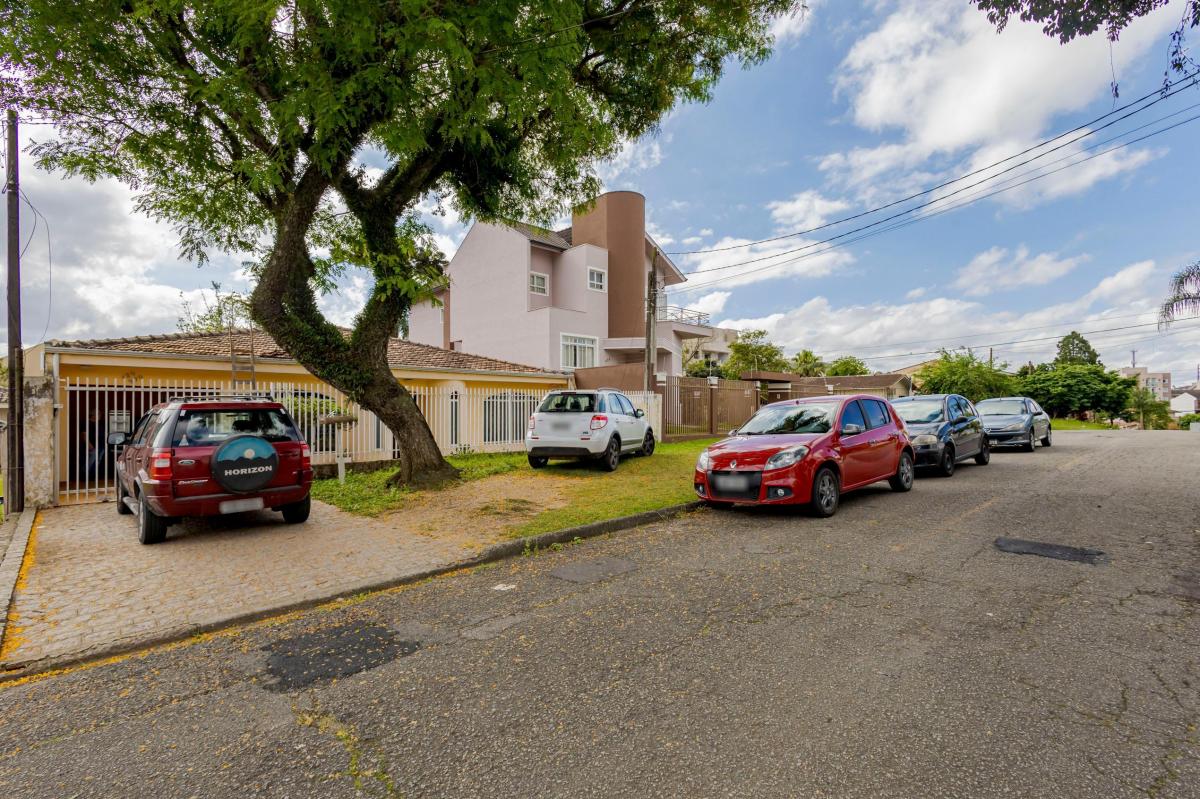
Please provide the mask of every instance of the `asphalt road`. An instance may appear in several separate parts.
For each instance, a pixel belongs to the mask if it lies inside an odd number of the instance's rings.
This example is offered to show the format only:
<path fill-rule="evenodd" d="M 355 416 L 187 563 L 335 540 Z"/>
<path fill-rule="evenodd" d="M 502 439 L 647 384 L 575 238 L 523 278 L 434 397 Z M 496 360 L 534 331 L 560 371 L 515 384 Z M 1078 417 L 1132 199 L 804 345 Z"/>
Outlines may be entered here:
<path fill-rule="evenodd" d="M 784 512 L 706 512 L 372 597 L 347 605 L 0 690 L 0 795 L 7 797 L 167 796 L 640 797 L 1200 797 L 1200 437 L 1183 433 L 1058 434 L 1053 449 L 995 455 L 989 467 L 966 465 L 950 480 L 927 477 L 905 496 L 874 488 L 847 499 L 836 518 L 820 520 Z M 1092 565 L 996 551 L 998 535 L 1104 550 L 1110 562 Z"/>

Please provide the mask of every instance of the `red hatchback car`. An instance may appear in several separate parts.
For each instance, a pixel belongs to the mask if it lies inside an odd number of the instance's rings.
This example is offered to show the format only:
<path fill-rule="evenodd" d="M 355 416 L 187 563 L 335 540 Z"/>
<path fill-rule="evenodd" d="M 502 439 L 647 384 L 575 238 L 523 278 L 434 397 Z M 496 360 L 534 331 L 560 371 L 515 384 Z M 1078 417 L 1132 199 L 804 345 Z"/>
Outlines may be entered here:
<path fill-rule="evenodd" d="M 289 524 L 306 522 L 310 511 L 310 490 L 313 477 L 310 448 L 281 404 L 264 398 L 210 399 L 178 399 L 154 406 L 137 424 L 132 434 L 112 433 L 108 444 L 117 447 L 116 465 L 119 514 L 137 514 L 139 539 L 144 545 L 164 541 L 169 524 L 181 517 L 209 516 L 265 509 L 281 511 Z"/>
<path fill-rule="evenodd" d="M 910 491 L 914 475 L 913 451 L 902 421 L 887 401 L 871 395 L 790 400 L 765 405 L 730 437 L 708 447 L 698 458 L 694 479 L 696 493 L 711 505 L 752 504 L 808 505 L 817 516 L 828 517 L 836 513 L 842 493 L 886 479 L 895 491 Z"/>

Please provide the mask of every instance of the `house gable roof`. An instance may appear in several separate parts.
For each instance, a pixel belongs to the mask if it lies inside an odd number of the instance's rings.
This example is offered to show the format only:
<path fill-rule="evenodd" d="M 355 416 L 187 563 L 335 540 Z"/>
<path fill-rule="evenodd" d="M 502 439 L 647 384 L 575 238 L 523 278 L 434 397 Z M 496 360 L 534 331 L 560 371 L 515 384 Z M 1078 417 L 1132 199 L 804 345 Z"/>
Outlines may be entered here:
<path fill-rule="evenodd" d="M 741 374 L 741 380 L 788 383 L 807 388 L 823 388 L 828 385 L 849 389 L 886 389 L 898 383 L 910 380 L 910 375 L 898 373 L 885 373 L 851 376 L 830 376 L 808 377 L 782 372 L 767 372 L 758 371 Z"/>
<path fill-rule="evenodd" d="M 564 237 L 558 232 L 527 223 L 517 222 L 504 222 L 508 227 L 535 243 L 561 250 L 566 250 L 572 246 L 569 235 L 570 229 L 567 229 L 568 236 Z"/>
<path fill-rule="evenodd" d="M 230 333 L 173 333 L 119 338 L 67 341 L 58 340 L 47 342 L 47 349 L 55 350 L 121 352 L 144 355 L 203 357 L 225 359 L 230 357 Z M 474 372 L 537 374 L 553 374 L 535 367 L 394 338 L 389 339 L 387 357 L 391 369 L 414 369 Z M 239 329 L 232 333 L 233 345 L 239 353 L 250 351 L 252 343 L 255 357 L 267 359 L 295 360 L 264 331 Z"/>

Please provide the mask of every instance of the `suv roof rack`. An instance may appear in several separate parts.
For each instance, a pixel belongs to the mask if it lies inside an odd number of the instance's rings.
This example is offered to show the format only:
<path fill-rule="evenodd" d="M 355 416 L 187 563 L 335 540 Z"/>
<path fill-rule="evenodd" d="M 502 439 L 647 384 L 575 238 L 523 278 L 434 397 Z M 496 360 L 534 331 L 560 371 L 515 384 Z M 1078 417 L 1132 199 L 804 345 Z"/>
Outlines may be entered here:
<path fill-rule="evenodd" d="M 224 401 L 232 400 L 253 401 L 275 401 L 270 392 L 262 392 L 231 394 L 222 393 L 199 395 L 182 395 L 172 396 L 167 399 L 166 403 L 181 402 Z"/>

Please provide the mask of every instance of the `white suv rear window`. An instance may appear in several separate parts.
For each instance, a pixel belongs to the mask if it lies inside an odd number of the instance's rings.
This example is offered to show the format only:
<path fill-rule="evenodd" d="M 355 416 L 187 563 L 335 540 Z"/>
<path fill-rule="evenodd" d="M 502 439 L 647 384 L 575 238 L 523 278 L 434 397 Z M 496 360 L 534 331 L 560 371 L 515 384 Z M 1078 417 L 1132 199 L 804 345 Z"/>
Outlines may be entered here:
<path fill-rule="evenodd" d="M 277 409 L 183 409 L 179 413 L 172 436 L 171 447 L 204 446 L 213 446 L 237 435 L 256 435 L 272 442 L 300 441 L 300 435 L 287 416 Z"/>
<path fill-rule="evenodd" d="M 537 411 L 544 413 L 568 412 L 589 413 L 596 413 L 598 398 L 596 394 L 588 393 L 560 393 L 547 396 Z"/>

